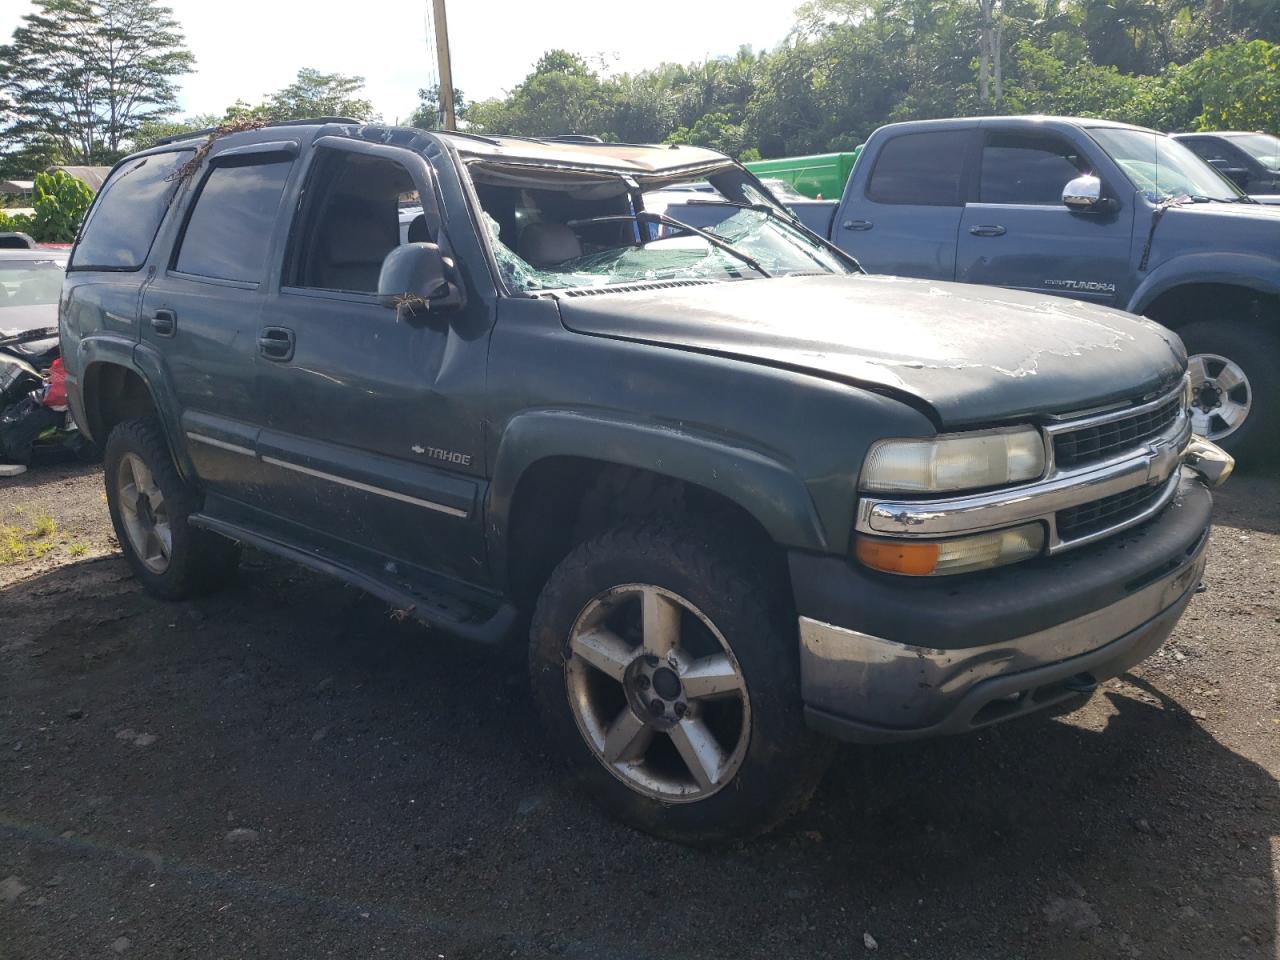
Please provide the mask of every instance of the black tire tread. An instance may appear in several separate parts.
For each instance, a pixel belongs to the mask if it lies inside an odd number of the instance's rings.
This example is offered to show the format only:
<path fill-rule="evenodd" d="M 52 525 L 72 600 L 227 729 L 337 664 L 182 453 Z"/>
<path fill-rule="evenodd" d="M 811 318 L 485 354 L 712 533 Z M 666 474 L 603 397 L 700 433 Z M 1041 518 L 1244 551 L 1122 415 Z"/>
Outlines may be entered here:
<path fill-rule="evenodd" d="M 160 423 L 154 416 L 123 420 L 111 432 L 105 445 L 104 458 L 108 505 L 122 551 L 139 579 L 150 592 L 165 599 L 178 600 L 205 594 L 223 586 L 234 576 L 239 563 L 240 547 L 238 543 L 188 524 L 186 519 L 201 508 L 201 497 L 179 474 Z M 122 528 L 114 495 L 114 475 L 120 459 L 126 451 L 136 453 L 146 462 L 168 505 L 174 545 L 169 567 L 162 576 L 149 571 L 134 553 Z"/>
<path fill-rule="evenodd" d="M 760 836 L 806 807 L 829 764 L 834 744 L 810 732 L 804 724 L 799 693 L 798 658 L 793 617 L 787 622 L 791 606 L 788 591 L 769 574 L 770 565 L 750 563 L 752 541 L 685 516 L 678 521 L 659 519 L 622 524 L 578 545 L 554 571 L 540 597 L 533 618 L 530 669 L 537 705 L 555 734 L 555 717 L 565 718 L 578 748 L 570 762 L 584 780 L 595 781 L 595 794 L 615 816 L 650 833 L 689 844 L 713 845 Z M 553 611 L 590 576 L 590 571 L 619 557 L 629 557 L 685 570 L 713 597 L 732 597 L 740 609 L 742 622 L 761 625 L 774 643 L 759 644 L 752 652 L 757 676 L 769 675 L 777 680 L 771 692 L 757 686 L 751 690 L 755 730 L 739 779 L 761 752 L 774 782 L 767 785 L 771 796 L 737 815 L 715 823 L 694 812 L 737 790 L 734 782 L 705 802 L 671 806 L 630 792 L 592 757 L 573 724 L 563 691 L 562 661 L 552 662 L 539 647 L 539 634 L 554 617 Z M 771 709 L 783 742 L 759 745 L 761 709 Z M 741 662 L 748 653 L 725 631 Z M 620 789 L 600 791 L 614 782 Z M 560 740 L 566 735 L 561 722 Z"/>

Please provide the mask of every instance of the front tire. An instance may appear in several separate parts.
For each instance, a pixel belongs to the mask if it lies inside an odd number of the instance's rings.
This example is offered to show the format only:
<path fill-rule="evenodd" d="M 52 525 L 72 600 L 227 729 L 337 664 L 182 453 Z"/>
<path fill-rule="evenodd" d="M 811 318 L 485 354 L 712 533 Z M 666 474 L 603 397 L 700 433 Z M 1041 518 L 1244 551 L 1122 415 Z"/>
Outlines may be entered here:
<path fill-rule="evenodd" d="M 1177 329 L 1186 347 L 1193 391 L 1192 409 L 1193 431 L 1223 447 L 1246 466 L 1275 460 L 1280 451 L 1280 339 L 1273 326 L 1256 320 L 1242 318 L 1235 320 L 1198 320 Z"/>
<path fill-rule="evenodd" d="M 104 473 L 109 511 L 118 541 L 129 565 L 149 592 L 164 599 L 179 600 L 208 592 L 226 583 L 234 575 L 239 559 L 239 543 L 189 525 L 188 517 L 198 509 L 199 497 L 179 476 L 158 420 L 148 417 L 123 421 L 112 430 L 105 445 Z"/>
<path fill-rule="evenodd" d="M 619 820 L 648 833 L 685 842 L 706 843 L 761 834 L 804 805 L 819 782 L 831 752 L 829 744 L 804 727 L 801 704 L 795 618 L 784 588 L 763 574 L 744 550 L 697 524 L 642 523 L 614 529 L 581 544 L 552 572 L 533 617 L 530 662 L 534 695 L 552 739 L 565 754 L 578 781 Z"/>

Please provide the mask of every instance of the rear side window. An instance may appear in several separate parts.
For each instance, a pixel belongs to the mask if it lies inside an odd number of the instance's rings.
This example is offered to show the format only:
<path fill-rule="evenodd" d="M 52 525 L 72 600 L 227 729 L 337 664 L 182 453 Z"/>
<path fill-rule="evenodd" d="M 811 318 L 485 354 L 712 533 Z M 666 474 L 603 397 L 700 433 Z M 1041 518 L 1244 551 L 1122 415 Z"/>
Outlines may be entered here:
<path fill-rule="evenodd" d="M 983 149 L 979 193 L 980 202 L 997 204 L 1060 205 L 1064 187 L 1073 179 L 1089 171 L 1089 166 L 1076 148 L 1067 141 L 1055 136 L 996 133 L 989 136 Z"/>
<path fill-rule="evenodd" d="M 1207 161 L 1217 160 L 1229 163 L 1232 159 L 1229 148 L 1222 141 L 1205 138 L 1202 139 L 1181 140 L 1182 143 L 1203 159 Z"/>
<path fill-rule="evenodd" d="M 289 160 L 248 165 L 216 165 L 209 171 L 187 221 L 173 268 L 179 273 L 224 280 L 259 283 L 266 278 L 268 249 L 285 185 L 292 165 Z"/>
<path fill-rule="evenodd" d="M 871 177 L 867 193 L 869 199 L 879 203 L 921 205 L 960 206 L 963 161 L 970 133 L 964 130 L 955 130 L 907 134 L 894 137 L 881 150 Z"/>
<path fill-rule="evenodd" d="M 169 179 L 179 165 L 189 159 L 191 151 L 174 151 L 144 157 L 124 163 L 104 186 L 72 255 L 70 268 L 89 269 L 138 270 L 145 263 L 159 226 L 178 186 L 177 179 Z"/>

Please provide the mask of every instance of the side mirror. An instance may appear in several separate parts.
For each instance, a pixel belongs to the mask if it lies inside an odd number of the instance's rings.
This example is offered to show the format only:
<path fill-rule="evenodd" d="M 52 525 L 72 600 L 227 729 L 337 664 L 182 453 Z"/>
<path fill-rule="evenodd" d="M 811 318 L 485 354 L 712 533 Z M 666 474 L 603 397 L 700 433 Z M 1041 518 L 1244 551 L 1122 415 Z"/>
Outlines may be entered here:
<path fill-rule="evenodd" d="M 398 246 L 387 255 L 382 264 L 377 289 L 378 300 L 385 307 L 396 310 L 397 316 L 459 309 L 465 301 L 461 285 L 454 282 L 456 275 L 452 260 L 444 256 L 437 244 L 430 243 L 411 243 Z"/>
<path fill-rule="evenodd" d="M 1103 209 L 1104 205 L 1102 198 L 1101 182 L 1098 177 L 1090 175 L 1082 175 L 1070 181 L 1065 187 L 1062 194 L 1062 201 L 1071 211 L 1084 212 Z"/>

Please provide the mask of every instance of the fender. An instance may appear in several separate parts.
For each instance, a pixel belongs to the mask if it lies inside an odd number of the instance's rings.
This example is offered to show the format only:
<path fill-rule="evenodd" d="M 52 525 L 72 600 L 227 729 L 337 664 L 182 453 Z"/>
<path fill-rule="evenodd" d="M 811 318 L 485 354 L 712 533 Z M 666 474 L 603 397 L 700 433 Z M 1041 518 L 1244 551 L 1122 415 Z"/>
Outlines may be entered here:
<path fill-rule="evenodd" d="M 1245 287 L 1265 294 L 1280 295 L 1280 261 L 1264 255 L 1221 252 L 1206 252 L 1179 256 L 1163 263 L 1148 275 L 1135 291 L 1125 309 L 1136 314 L 1141 314 L 1162 294 L 1174 288 L 1199 283 L 1212 283 Z"/>
<path fill-rule="evenodd" d="M 84 393 L 84 388 L 91 367 L 96 364 L 110 364 L 128 369 L 141 378 L 149 391 L 180 474 L 186 479 L 194 478 L 195 472 L 183 439 L 170 427 L 180 421 L 176 395 L 161 358 L 152 346 L 133 339 L 111 334 L 98 334 L 81 339 L 76 346 L 78 376 L 76 385 L 69 391 L 69 402 L 77 423 L 86 424 L 85 431 L 92 440 L 105 444 L 106 437 L 97 437 L 91 432 L 96 428 L 95 418 L 88 415 Z"/>
<path fill-rule="evenodd" d="M 538 461 L 554 456 L 573 456 L 647 470 L 713 490 L 747 510 L 779 545 L 820 552 L 829 551 L 828 540 L 807 487 L 793 471 L 756 451 L 729 445 L 723 441 L 657 424 L 600 417 L 592 413 L 563 409 L 530 411 L 513 417 L 504 431 L 495 456 L 486 512 L 486 538 L 493 570 L 506 570 L 510 513 L 516 488 L 525 472 Z"/>

